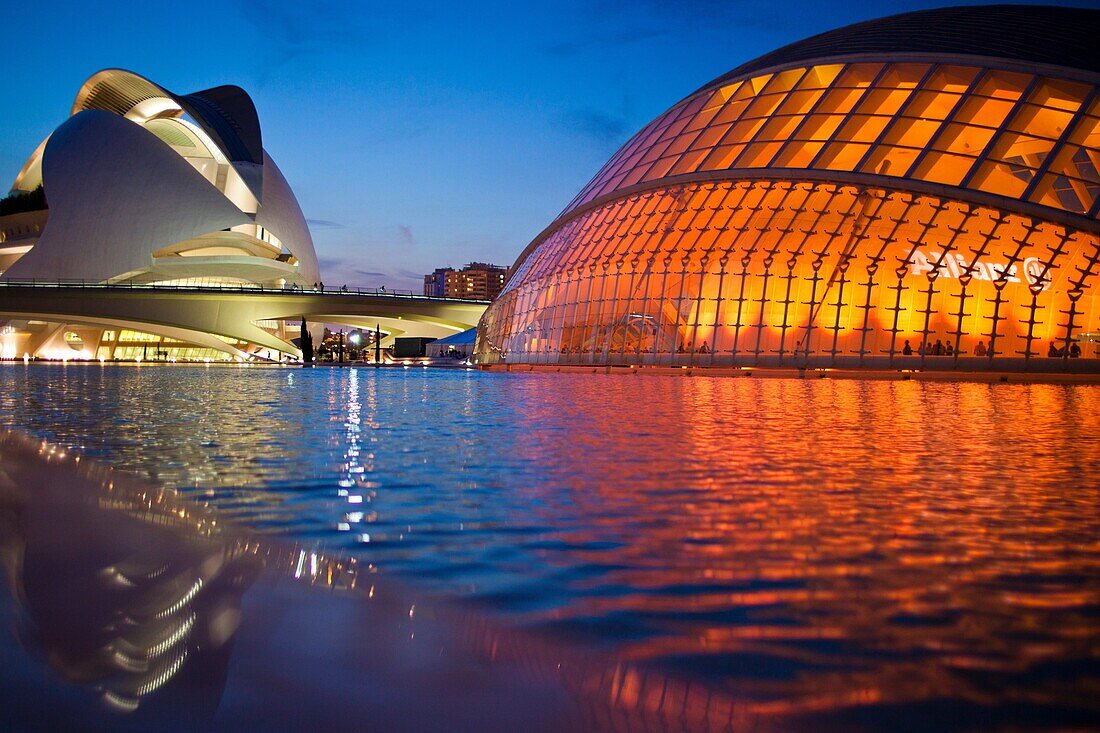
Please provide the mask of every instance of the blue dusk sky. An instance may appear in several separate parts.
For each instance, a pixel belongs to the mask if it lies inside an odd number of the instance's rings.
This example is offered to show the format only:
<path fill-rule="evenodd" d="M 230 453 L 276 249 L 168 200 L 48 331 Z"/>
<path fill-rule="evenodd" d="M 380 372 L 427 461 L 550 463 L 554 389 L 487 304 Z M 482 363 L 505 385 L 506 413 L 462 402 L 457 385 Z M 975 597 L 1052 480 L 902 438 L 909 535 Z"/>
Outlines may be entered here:
<path fill-rule="evenodd" d="M 0 188 L 6 189 L 37 144 L 66 117 L 81 82 L 100 68 L 125 67 L 181 94 L 227 83 L 247 89 L 258 109 L 265 146 L 292 185 L 310 225 L 326 283 L 420 289 L 422 273 L 475 260 L 510 265 L 527 243 L 545 227 L 620 145 L 644 124 L 707 81 L 760 54 L 812 34 L 873 17 L 955 3 L 897 2 L 770 2 L 649 0 L 540 3 L 510 2 L 279 2 L 275 0 L 192 0 L 186 3 L 5 2 L 0 10 L 0 61 Z"/>

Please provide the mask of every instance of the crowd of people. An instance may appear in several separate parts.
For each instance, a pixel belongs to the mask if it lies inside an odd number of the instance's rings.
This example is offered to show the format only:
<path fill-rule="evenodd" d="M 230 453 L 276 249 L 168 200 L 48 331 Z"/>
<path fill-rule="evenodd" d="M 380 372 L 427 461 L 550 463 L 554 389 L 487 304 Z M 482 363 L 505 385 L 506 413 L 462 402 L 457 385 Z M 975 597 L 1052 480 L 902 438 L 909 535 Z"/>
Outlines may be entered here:
<path fill-rule="evenodd" d="M 916 355 L 927 356 L 960 356 L 967 353 L 961 349 L 956 352 L 955 348 L 950 341 L 945 343 L 938 338 L 934 343 L 928 344 L 921 342 L 915 351 L 909 340 L 905 340 L 901 353 L 906 356 Z M 1076 342 L 1070 342 L 1068 348 L 1058 346 L 1056 342 L 1052 341 L 1049 346 L 1047 356 L 1053 358 L 1080 358 L 1082 354 L 1081 346 Z M 985 341 L 979 341 L 974 349 L 974 356 L 983 357 L 994 355 L 987 346 Z"/>
<path fill-rule="evenodd" d="M 1056 342 L 1052 341 L 1049 345 L 1047 356 L 1053 358 L 1060 358 L 1068 356 L 1070 358 L 1079 358 L 1081 355 L 1081 347 L 1076 341 L 1069 344 L 1068 350 L 1064 347 L 1061 348 L 1057 346 Z"/>

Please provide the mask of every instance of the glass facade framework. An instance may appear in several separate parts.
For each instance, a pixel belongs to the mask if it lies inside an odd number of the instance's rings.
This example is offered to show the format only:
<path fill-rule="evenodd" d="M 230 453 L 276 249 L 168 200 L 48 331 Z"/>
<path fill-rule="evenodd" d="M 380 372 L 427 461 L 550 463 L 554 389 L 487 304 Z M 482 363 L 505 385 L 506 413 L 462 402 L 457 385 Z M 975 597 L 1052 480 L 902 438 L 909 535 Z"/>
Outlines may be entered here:
<path fill-rule="evenodd" d="M 1081 81 L 952 63 L 859 63 L 792 67 L 703 89 L 647 125 L 620 149 L 519 261 L 504 292 L 482 321 L 477 350 L 481 363 L 884 366 L 902 363 L 990 368 L 1004 356 L 1030 361 L 1041 356 L 1100 357 L 1100 313 L 1096 307 L 1100 253 L 1100 92 Z M 1027 214 L 1012 203 L 1028 201 Z"/>
<path fill-rule="evenodd" d="M 515 276 L 523 283 L 505 294 L 483 323 L 488 352 L 535 363 L 696 364 L 700 365 L 779 364 L 815 357 L 831 364 L 873 364 L 904 355 L 906 340 L 913 355 L 934 356 L 935 343 L 950 344 L 952 360 L 1003 355 L 1031 358 L 1045 355 L 1050 340 L 1067 350 L 1084 335 L 1100 332 L 1094 276 L 1100 268 L 1100 237 L 999 210 L 928 196 L 834 184 L 778 181 L 696 183 L 637 194 L 576 217 L 544 242 Z M 1085 342 L 1085 356 L 1097 356 L 1098 343 Z"/>
<path fill-rule="evenodd" d="M 767 168 L 821 170 L 879 175 L 956 186 L 1095 217 L 1100 201 L 1100 98 L 1095 87 L 1076 81 L 950 64 L 910 63 L 853 63 L 796 68 L 739 81 L 688 98 L 645 127 L 614 156 L 566 209 L 567 213 L 613 191 L 677 175 L 711 171 Z"/>

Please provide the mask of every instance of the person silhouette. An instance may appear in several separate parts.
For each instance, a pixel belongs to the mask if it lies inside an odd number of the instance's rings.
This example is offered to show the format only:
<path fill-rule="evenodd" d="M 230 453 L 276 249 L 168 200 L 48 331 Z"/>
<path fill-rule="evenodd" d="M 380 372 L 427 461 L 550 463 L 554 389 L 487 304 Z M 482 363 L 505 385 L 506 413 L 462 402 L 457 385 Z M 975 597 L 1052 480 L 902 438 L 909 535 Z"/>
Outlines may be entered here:
<path fill-rule="evenodd" d="M 913 354 L 913 350 L 909 340 L 905 340 L 902 351 L 904 355 L 908 356 Z"/>

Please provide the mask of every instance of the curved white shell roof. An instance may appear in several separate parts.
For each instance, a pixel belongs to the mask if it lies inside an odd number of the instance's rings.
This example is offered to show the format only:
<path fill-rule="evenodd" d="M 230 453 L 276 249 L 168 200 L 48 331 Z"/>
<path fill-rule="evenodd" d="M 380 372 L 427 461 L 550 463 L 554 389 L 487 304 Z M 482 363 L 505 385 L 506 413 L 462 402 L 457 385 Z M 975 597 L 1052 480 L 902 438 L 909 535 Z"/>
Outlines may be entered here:
<path fill-rule="evenodd" d="M 319 267 L 306 221 L 298 203 L 280 170 L 264 150 L 262 200 L 255 222 L 275 234 L 299 260 L 299 266 L 302 276 L 307 283 L 313 283 L 320 280 Z M 309 247 L 292 247 L 290 243 L 309 242 Z"/>
<path fill-rule="evenodd" d="M 236 226 L 254 224 L 264 228 L 298 261 L 298 274 L 305 284 L 320 280 L 314 245 L 300 208 L 286 180 L 263 148 L 258 116 L 249 95 L 236 86 L 223 86 L 179 96 L 132 72 L 110 68 L 93 75 L 83 85 L 74 102 L 72 116 L 39 147 L 23 167 L 14 188 L 27 191 L 42 183 L 50 206 L 45 230 L 34 248 L 3 273 L 3 277 L 20 278 L 108 280 L 151 265 L 153 252 L 166 246 Z M 222 164 L 204 175 L 179 151 L 144 127 L 155 120 L 178 120 L 204 139 Z"/>
<path fill-rule="evenodd" d="M 104 280 L 151 265 L 153 251 L 169 244 L 251 221 L 187 162 L 147 130 L 109 112 L 89 109 L 70 118 L 51 135 L 43 160 L 43 173 L 48 186 L 50 213 L 47 225 L 36 246 L 5 273 L 7 277 Z"/>

